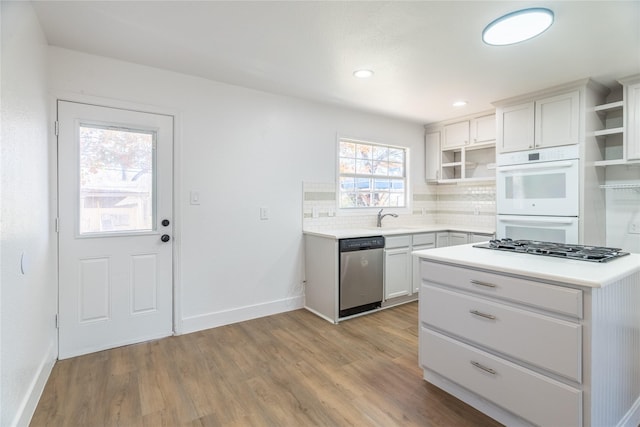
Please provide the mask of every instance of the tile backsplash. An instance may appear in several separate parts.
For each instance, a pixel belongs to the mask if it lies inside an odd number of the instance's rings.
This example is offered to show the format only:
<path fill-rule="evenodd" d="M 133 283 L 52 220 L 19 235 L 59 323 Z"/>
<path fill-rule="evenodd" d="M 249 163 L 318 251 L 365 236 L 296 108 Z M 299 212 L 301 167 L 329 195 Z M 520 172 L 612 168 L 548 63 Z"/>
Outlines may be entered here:
<path fill-rule="evenodd" d="M 413 190 L 411 208 L 411 213 L 400 214 L 398 218 L 385 218 L 386 225 L 401 226 L 408 226 L 426 224 L 447 224 L 493 228 L 495 224 L 495 183 L 491 181 L 485 182 L 463 183 L 444 185 L 424 185 Z M 371 227 L 375 226 L 376 220 L 376 214 L 359 215 L 355 214 L 339 215 L 336 204 L 336 183 L 321 183 L 303 182 L 303 230 L 322 230 L 348 228 Z"/>

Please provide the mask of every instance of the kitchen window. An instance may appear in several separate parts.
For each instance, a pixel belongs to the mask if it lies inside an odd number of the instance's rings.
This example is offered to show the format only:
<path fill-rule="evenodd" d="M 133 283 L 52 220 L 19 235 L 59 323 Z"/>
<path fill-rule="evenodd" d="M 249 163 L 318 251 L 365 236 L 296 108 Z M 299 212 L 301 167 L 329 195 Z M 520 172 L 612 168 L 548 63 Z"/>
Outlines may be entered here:
<path fill-rule="evenodd" d="M 343 209 L 380 208 L 388 207 L 401 208 L 407 207 L 407 166 L 408 149 L 404 148 L 348 139 L 340 139 L 338 161 L 339 173 L 338 182 L 338 207 Z"/>

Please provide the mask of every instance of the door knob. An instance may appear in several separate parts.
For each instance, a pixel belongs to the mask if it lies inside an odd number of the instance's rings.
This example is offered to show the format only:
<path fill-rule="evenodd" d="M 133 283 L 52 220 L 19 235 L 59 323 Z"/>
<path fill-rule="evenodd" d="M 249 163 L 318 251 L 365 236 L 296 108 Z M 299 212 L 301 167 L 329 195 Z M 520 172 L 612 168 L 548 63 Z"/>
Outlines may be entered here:
<path fill-rule="evenodd" d="M 170 240 L 170 236 L 167 234 L 165 234 L 161 236 L 161 241 L 164 242 L 168 242 Z"/>
<path fill-rule="evenodd" d="M 162 226 L 166 226 L 165 227 L 170 225 L 170 221 L 167 219 L 163 219 L 161 222 Z"/>

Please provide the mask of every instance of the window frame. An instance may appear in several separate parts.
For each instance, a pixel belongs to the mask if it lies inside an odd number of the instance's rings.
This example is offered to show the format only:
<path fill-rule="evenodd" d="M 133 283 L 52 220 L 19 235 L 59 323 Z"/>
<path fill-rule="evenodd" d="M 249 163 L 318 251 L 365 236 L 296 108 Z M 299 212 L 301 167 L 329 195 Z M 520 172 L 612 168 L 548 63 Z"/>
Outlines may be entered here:
<path fill-rule="evenodd" d="M 377 141 L 338 135 L 336 143 L 336 153 L 335 157 L 336 171 L 336 210 L 339 215 L 364 215 L 377 214 L 380 209 L 384 209 L 388 213 L 405 214 L 411 212 L 411 194 L 410 163 L 410 148 L 406 146 L 382 143 Z M 404 174 L 400 177 L 386 176 L 383 178 L 402 179 L 404 183 L 404 206 L 395 206 L 341 207 L 340 178 L 348 174 L 342 174 L 340 170 L 340 158 L 341 142 L 349 142 L 363 144 L 385 148 L 398 149 L 404 151 L 404 165 L 403 163 Z M 375 175 L 370 175 L 366 178 L 375 178 Z M 357 177 L 356 173 L 347 175 Z"/>

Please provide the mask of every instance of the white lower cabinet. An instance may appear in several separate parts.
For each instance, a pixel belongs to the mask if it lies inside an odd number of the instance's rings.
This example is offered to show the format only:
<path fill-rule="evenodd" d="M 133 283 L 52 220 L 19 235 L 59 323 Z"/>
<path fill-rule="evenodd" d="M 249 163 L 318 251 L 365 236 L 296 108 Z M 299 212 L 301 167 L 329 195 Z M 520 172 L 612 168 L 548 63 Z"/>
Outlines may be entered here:
<path fill-rule="evenodd" d="M 385 291 L 385 300 L 416 294 L 420 289 L 421 278 L 420 277 L 419 259 L 413 257 L 412 252 L 417 250 L 430 249 L 435 247 L 436 237 L 434 233 L 419 233 L 410 235 L 390 236 L 385 237 L 384 275 Z"/>
<path fill-rule="evenodd" d="M 445 332 L 462 338 L 475 344 L 494 349 L 502 354 L 519 359 L 527 363 L 550 371 L 568 378 L 577 382 L 581 382 L 581 348 L 582 326 L 576 323 L 563 320 L 475 296 L 462 294 L 456 291 L 424 284 L 420 290 L 424 300 L 420 307 L 420 317 L 427 324 Z M 545 343 L 554 343 L 554 351 L 550 352 Z"/>
<path fill-rule="evenodd" d="M 448 231 L 444 232 L 438 232 L 436 235 L 436 247 L 440 248 L 441 247 L 445 247 L 450 246 L 449 233 Z"/>
<path fill-rule="evenodd" d="M 421 266 L 419 358 L 427 380 L 434 376 L 436 386 L 441 378 L 453 383 L 466 393 L 475 393 L 479 398 L 507 411 L 510 417 L 505 423 L 509 425 L 583 426 L 583 336 L 585 330 L 582 307 L 583 291 L 495 273 L 420 259 Z"/>
<path fill-rule="evenodd" d="M 423 366 L 441 375 L 492 402 L 508 410 L 514 414 L 536 425 L 543 426 L 567 427 L 581 425 L 582 399 L 582 391 L 528 369 L 522 366 L 422 326 L 420 332 L 420 353 L 427 356 L 421 359 Z"/>
<path fill-rule="evenodd" d="M 449 246 L 454 246 L 458 245 L 467 244 L 468 242 L 468 238 L 467 233 L 461 232 L 450 232 L 449 235 Z"/>
<path fill-rule="evenodd" d="M 468 239 L 468 243 L 479 243 L 488 241 L 493 239 L 494 238 L 494 234 L 476 233 L 469 233 Z"/>
<path fill-rule="evenodd" d="M 385 300 L 402 296 L 413 294 L 412 278 L 411 273 L 412 269 L 411 260 L 411 250 L 409 246 L 405 248 L 385 249 L 384 254 L 384 273 L 385 295 Z"/>
<path fill-rule="evenodd" d="M 412 251 L 431 249 L 436 247 L 436 237 L 435 233 L 423 233 L 413 235 L 412 244 Z M 413 285 L 412 283 L 413 293 L 419 293 L 421 283 L 420 268 L 420 259 L 414 256 L 412 259 L 412 279 Z"/>
<path fill-rule="evenodd" d="M 494 238 L 493 234 L 466 232 L 447 231 L 445 232 L 438 232 L 436 238 L 436 247 L 442 247 L 460 245 L 470 243 L 477 243 L 489 241 Z"/>

